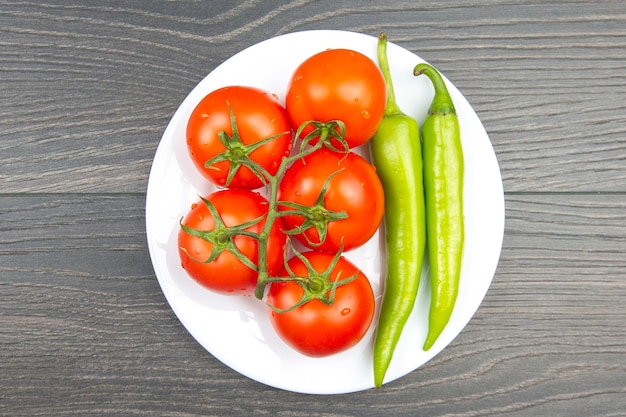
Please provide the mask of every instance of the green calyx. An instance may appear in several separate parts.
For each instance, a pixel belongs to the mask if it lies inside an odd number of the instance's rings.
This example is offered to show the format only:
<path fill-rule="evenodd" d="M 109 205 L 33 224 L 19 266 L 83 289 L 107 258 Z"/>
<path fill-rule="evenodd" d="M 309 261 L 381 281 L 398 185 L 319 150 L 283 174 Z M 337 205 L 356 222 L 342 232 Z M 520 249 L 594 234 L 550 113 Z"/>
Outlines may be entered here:
<path fill-rule="evenodd" d="M 188 253 L 189 258 L 197 262 L 204 263 L 209 263 L 215 260 L 224 252 L 231 252 L 241 263 L 254 270 L 258 270 L 256 265 L 238 249 L 234 240 L 236 236 L 247 236 L 258 240 L 258 234 L 252 232 L 247 229 L 262 221 L 264 217 L 260 217 L 236 226 L 226 226 L 221 218 L 214 205 L 207 199 L 201 197 L 202 202 L 206 205 L 211 215 L 214 222 L 214 226 L 213 230 L 205 231 L 197 230 L 184 225 L 181 218 L 180 226 L 184 232 L 191 235 L 202 239 L 212 244 L 211 254 L 207 259 L 203 260 L 196 259 Z"/>
<path fill-rule="evenodd" d="M 325 205 L 325 197 L 327 193 L 329 183 L 333 176 L 342 171 L 342 168 L 332 174 L 326 179 L 322 188 L 315 202 L 312 206 L 308 206 L 292 202 L 279 202 L 280 205 L 287 207 L 291 209 L 282 212 L 281 215 L 296 215 L 304 218 L 303 223 L 292 229 L 285 231 L 286 234 L 293 235 L 302 234 L 309 244 L 314 247 L 322 245 L 326 239 L 329 223 L 345 219 L 349 216 L 345 211 L 338 212 L 329 210 Z M 315 242 L 310 239 L 308 235 L 304 232 L 310 228 L 314 228 L 318 234 L 319 241 Z"/>
<path fill-rule="evenodd" d="M 346 153 L 350 150 L 345 138 L 346 131 L 344 122 L 340 120 L 332 120 L 327 122 L 309 121 L 302 123 L 296 133 L 296 138 L 300 137 L 305 129 L 313 128 L 302 140 L 300 152 L 304 152 L 306 147 L 310 145 L 324 147 L 336 152 L 342 152 Z"/>
<path fill-rule="evenodd" d="M 333 305 L 335 296 L 336 289 L 341 286 L 349 283 L 358 277 L 358 273 L 340 280 L 338 275 L 335 279 L 332 279 L 332 273 L 342 254 L 342 250 L 338 251 L 324 271 L 318 272 L 312 265 L 309 260 L 294 248 L 290 247 L 294 254 L 304 264 L 307 271 L 306 276 L 299 276 L 294 273 L 285 258 L 285 268 L 290 276 L 284 278 L 280 277 L 270 279 L 269 282 L 279 282 L 292 281 L 301 286 L 303 293 L 300 299 L 292 306 L 286 309 L 280 309 L 268 303 L 267 305 L 276 313 L 283 314 L 296 309 L 305 304 L 313 300 L 317 300 L 326 305 Z"/>
<path fill-rule="evenodd" d="M 289 133 L 290 132 L 283 132 L 248 145 L 244 144 L 239 134 L 235 116 L 229 103 L 228 105 L 232 134 L 228 135 L 225 131 L 220 131 L 217 136 L 226 150 L 205 162 L 205 168 L 216 169 L 215 164 L 222 162 L 229 162 L 229 169 L 224 186 L 228 187 L 239 169 L 244 166 L 250 170 L 263 184 L 267 184 L 269 174 L 262 166 L 251 159 L 250 155 L 256 150 L 267 143 L 277 138 Z"/>

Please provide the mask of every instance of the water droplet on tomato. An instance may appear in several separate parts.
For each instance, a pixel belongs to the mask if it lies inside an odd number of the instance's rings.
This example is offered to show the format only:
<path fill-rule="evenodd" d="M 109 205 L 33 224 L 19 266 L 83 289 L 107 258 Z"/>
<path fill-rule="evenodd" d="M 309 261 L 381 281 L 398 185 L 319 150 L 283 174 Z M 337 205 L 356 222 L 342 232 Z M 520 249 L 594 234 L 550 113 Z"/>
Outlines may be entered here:
<path fill-rule="evenodd" d="M 195 209 L 193 208 L 197 207 L 198 204 L 196 203 L 192 203 L 191 205 L 191 209 Z"/>
<path fill-rule="evenodd" d="M 196 249 L 195 247 L 195 254 L 198 255 L 202 252 L 201 248 L 197 247 Z"/>
<path fill-rule="evenodd" d="M 222 178 L 221 177 L 218 181 L 218 182 L 220 185 L 224 185 L 226 183 L 226 179 Z"/>
<path fill-rule="evenodd" d="M 358 103 L 359 101 L 359 97 L 355 97 L 354 100 L 355 103 Z"/>
<path fill-rule="evenodd" d="M 298 81 L 304 78 L 302 75 L 298 75 L 294 77 L 294 81 Z"/>
<path fill-rule="evenodd" d="M 210 118 L 210 114 L 204 113 L 202 113 L 201 116 L 201 118 L 205 119 Z"/>
<path fill-rule="evenodd" d="M 370 119 L 371 115 L 369 111 L 367 110 L 363 110 L 361 111 L 361 115 L 365 120 Z"/>
<path fill-rule="evenodd" d="M 275 118 L 271 118 L 270 121 L 271 124 L 275 124 L 276 123 L 276 119 Z"/>
<path fill-rule="evenodd" d="M 349 308 L 345 308 L 339 313 L 343 316 L 349 315 L 348 314 L 352 311 Z"/>

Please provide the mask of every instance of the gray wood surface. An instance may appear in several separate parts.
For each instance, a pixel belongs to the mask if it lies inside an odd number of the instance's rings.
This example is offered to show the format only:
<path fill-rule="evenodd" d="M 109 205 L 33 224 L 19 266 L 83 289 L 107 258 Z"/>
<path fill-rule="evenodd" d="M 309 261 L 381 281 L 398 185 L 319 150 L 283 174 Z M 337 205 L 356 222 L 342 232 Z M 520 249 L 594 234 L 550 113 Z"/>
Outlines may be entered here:
<path fill-rule="evenodd" d="M 408 1 L 364 2 L 352 0 L 230 1 L 0 1 L 0 415 L 9 416 L 363 416 L 626 416 L 626 1 Z M 168 121 L 187 94 L 212 69 L 241 49 L 275 35 L 307 29 L 340 29 L 375 35 L 384 30 L 390 39 L 439 67 L 475 107 L 492 140 L 502 171 L 506 205 L 506 229 L 501 259 L 492 285 L 480 309 L 457 339 L 430 363 L 381 389 L 336 396 L 310 396 L 273 389 L 240 375 L 207 353 L 183 328 L 164 299 L 148 258 L 144 221 L 145 190 L 152 158 Z"/>

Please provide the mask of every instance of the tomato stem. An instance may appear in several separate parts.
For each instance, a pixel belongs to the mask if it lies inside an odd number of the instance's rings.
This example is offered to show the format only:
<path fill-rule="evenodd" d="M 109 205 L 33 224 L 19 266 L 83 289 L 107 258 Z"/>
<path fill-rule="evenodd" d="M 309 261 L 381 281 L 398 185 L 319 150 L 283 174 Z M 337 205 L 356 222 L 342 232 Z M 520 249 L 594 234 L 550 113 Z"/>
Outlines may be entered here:
<path fill-rule="evenodd" d="M 219 133 L 219 139 L 226 150 L 205 162 L 205 168 L 215 169 L 215 164 L 226 161 L 231 164 L 224 186 L 228 186 L 241 167 L 247 167 L 265 186 L 268 193 L 269 206 L 264 225 L 259 234 L 245 229 L 263 220 L 262 217 L 238 226 L 227 227 L 210 201 L 202 198 L 213 218 L 215 226 L 211 231 L 194 230 L 180 223 L 182 230 L 189 234 L 202 238 L 212 244 L 212 252 L 207 260 L 195 260 L 199 262 L 212 262 L 224 251 L 229 251 L 238 258 L 242 263 L 258 272 L 257 284 L 255 288 L 255 297 L 260 299 L 264 298 L 266 285 L 277 280 L 268 273 L 267 263 L 268 247 L 272 229 L 276 220 L 285 215 L 296 215 L 306 217 L 306 225 L 291 231 L 281 231 L 287 234 L 298 233 L 310 227 L 316 227 L 321 245 L 326 237 L 328 223 L 346 218 L 346 212 L 334 212 L 327 209 L 323 201 L 331 176 L 327 180 L 315 204 L 311 207 L 280 202 L 280 206 L 289 204 L 290 210 L 278 211 L 278 196 L 279 181 L 289 166 L 296 161 L 325 147 L 337 152 L 348 152 L 349 148 L 345 138 L 345 126 L 343 122 L 335 120 L 329 122 L 309 121 L 302 124 L 295 133 L 295 138 L 300 138 L 305 129 L 310 130 L 302 139 L 298 151 L 282 158 L 276 172 L 272 175 L 262 166 L 251 159 L 250 154 L 264 144 L 289 132 L 281 133 L 250 145 L 245 145 L 240 138 L 235 115 L 228 104 L 232 132 L 229 136 L 224 130 Z M 316 297 L 327 304 L 332 302 L 337 283 L 328 284 L 327 276 L 320 280 L 325 284 L 295 276 L 291 271 L 288 277 L 278 279 L 296 281 L 307 288 L 300 304 Z M 247 236 L 257 240 L 257 264 L 253 262 L 240 252 L 234 242 L 234 237 L 239 235 Z M 285 247 L 285 259 L 290 248 Z"/>
<path fill-rule="evenodd" d="M 201 197 L 202 202 L 206 205 L 208 210 L 212 217 L 214 224 L 213 230 L 207 231 L 196 230 L 187 226 L 182 223 L 183 219 L 180 220 L 180 226 L 184 232 L 212 243 L 211 253 L 207 259 L 195 259 L 191 254 L 187 252 L 187 256 L 193 261 L 203 263 L 208 263 L 214 261 L 222 252 L 231 252 L 240 262 L 253 270 L 257 270 L 257 266 L 239 250 L 234 241 L 235 236 L 242 235 L 257 239 L 258 235 L 252 232 L 245 230 L 263 220 L 263 216 L 241 224 L 236 226 L 226 226 L 220 216 L 214 205 L 207 199 Z"/>
<path fill-rule="evenodd" d="M 280 163 L 275 175 L 267 175 L 267 185 L 269 196 L 269 208 L 264 227 L 258 239 L 258 274 L 257 285 L 255 291 L 255 297 L 261 300 L 264 296 L 265 288 L 270 281 L 270 277 L 267 268 L 267 247 L 271 229 L 274 223 L 281 215 L 277 208 L 278 202 L 278 191 L 279 179 L 293 162 L 322 148 L 326 142 L 325 140 L 319 140 L 314 145 L 307 147 L 303 144 L 297 153 L 283 158 Z M 299 132 L 304 129 L 304 125 L 298 129 Z"/>
<path fill-rule="evenodd" d="M 282 132 L 276 135 L 271 136 L 249 145 L 244 144 L 240 136 L 235 116 L 229 103 L 227 103 L 228 107 L 232 133 L 230 135 L 224 131 L 218 132 L 218 137 L 225 150 L 212 158 L 205 162 L 205 168 L 212 169 L 216 169 L 215 164 L 226 161 L 229 162 L 229 170 L 225 181 L 224 186 L 228 187 L 241 167 L 246 167 L 259 179 L 262 184 L 267 184 L 270 174 L 264 167 L 250 158 L 250 155 L 256 150 L 262 146 L 273 140 L 290 133 L 290 132 Z"/>
<path fill-rule="evenodd" d="M 306 277 L 296 276 L 289 267 L 288 262 L 285 262 L 285 266 L 289 275 L 288 277 L 271 279 L 271 282 L 292 281 L 297 282 L 303 290 L 302 296 L 295 304 L 285 309 L 278 308 L 269 303 L 266 304 L 274 311 L 282 314 L 296 309 L 302 305 L 310 301 L 315 299 L 327 305 L 333 305 L 337 288 L 351 282 L 357 278 L 358 272 L 351 276 L 340 280 L 340 273 L 332 280 L 332 274 L 343 253 L 343 247 L 336 253 L 324 271 L 316 271 L 309 259 L 292 246 L 291 248 L 295 256 L 302 261 L 307 271 Z"/>
<path fill-rule="evenodd" d="M 318 236 L 318 243 L 311 240 L 307 234 L 302 234 L 310 246 L 315 247 L 323 244 L 327 236 L 329 223 L 347 218 L 348 214 L 344 211 L 337 212 L 329 210 L 325 205 L 325 199 L 330 181 L 334 176 L 343 170 L 343 167 L 327 177 L 319 194 L 315 202 L 312 206 L 308 206 L 288 201 L 280 202 L 281 206 L 290 207 L 292 210 L 281 211 L 281 215 L 298 215 L 304 218 L 303 223 L 290 230 L 284 232 L 289 235 L 302 233 L 310 228 L 314 227 Z"/>

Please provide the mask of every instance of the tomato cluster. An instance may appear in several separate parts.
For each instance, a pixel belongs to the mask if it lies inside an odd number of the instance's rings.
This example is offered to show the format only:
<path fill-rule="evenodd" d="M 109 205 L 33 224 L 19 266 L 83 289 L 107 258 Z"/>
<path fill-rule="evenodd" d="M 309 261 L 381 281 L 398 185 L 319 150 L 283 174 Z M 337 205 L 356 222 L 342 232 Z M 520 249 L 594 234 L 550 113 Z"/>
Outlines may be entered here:
<path fill-rule="evenodd" d="M 383 188 L 373 166 L 354 151 L 355 147 L 366 144 L 382 119 L 386 100 L 385 82 L 376 64 L 360 53 L 346 49 L 325 50 L 304 61 L 296 70 L 289 81 L 284 108 L 276 96 L 260 89 L 244 86 L 223 87 L 210 93 L 197 104 L 188 121 L 186 139 L 189 154 L 195 166 L 218 190 L 199 199 L 181 221 L 178 242 L 181 264 L 189 276 L 208 289 L 226 295 L 253 295 L 266 301 L 271 322 L 282 339 L 299 352 L 313 357 L 324 356 L 345 350 L 359 342 L 370 327 L 374 313 L 374 295 L 368 278 L 342 254 L 366 243 L 378 229 L 384 210 Z"/>

